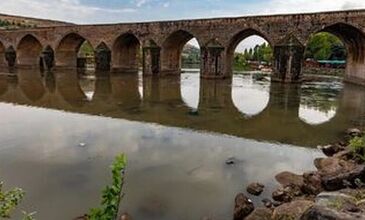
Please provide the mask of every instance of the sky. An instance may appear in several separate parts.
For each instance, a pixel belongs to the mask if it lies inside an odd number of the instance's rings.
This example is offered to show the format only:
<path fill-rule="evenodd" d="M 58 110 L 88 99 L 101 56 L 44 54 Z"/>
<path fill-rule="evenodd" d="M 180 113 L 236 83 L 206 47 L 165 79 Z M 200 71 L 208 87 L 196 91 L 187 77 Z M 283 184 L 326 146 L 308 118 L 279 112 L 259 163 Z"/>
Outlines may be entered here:
<path fill-rule="evenodd" d="M 167 20 L 221 17 L 231 17 L 249 15 L 310 12 L 355 9 L 365 9 L 365 0 L 262 0 L 0 0 L 0 13 L 12 14 L 26 16 L 66 21 L 81 24 L 119 23 L 124 22 Z M 254 42 L 258 42 L 258 38 L 251 38 L 245 41 L 250 48 Z M 240 44 L 241 49 L 247 47 Z"/>

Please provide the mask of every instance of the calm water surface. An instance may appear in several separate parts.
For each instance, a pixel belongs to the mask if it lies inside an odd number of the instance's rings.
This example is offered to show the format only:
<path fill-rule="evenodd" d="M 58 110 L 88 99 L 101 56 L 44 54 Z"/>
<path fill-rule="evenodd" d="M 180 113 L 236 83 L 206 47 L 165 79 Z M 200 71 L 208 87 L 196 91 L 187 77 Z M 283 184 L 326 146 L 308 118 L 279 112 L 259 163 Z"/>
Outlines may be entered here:
<path fill-rule="evenodd" d="M 125 189 L 126 194 L 121 206 L 122 212 L 128 212 L 136 219 L 150 219 L 173 220 L 200 219 L 206 216 L 222 220 L 231 219 L 234 196 L 252 181 L 260 181 L 267 186 L 262 197 L 253 199 L 257 204 L 263 197 L 270 197 L 271 190 L 277 186 L 273 178 L 276 173 L 283 171 L 301 172 L 313 169 L 313 158 L 323 156 L 314 147 L 339 139 L 346 128 L 353 126 L 365 126 L 365 89 L 333 80 L 325 82 L 310 82 L 299 85 L 270 84 L 269 79 L 253 74 L 236 75 L 230 81 L 218 81 L 200 80 L 197 73 L 185 73 L 178 77 L 171 77 L 159 79 L 143 78 L 139 75 L 116 74 L 109 77 L 82 76 L 72 72 L 60 72 L 44 74 L 24 70 L 18 72 L 16 77 L 0 76 L 0 178 L 9 186 L 23 187 L 27 193 L 22 209 L 37 212 L 36 219 L 45 220 L 51 219 L 58 220 L 70 219 L 83 214 L 99 204 L 100 191 L 110 180 L 109 166 L 115 156 L 124 151 L 129 157 Z M 228 167 L 224 161 L 233 156 L 237 164 Z"/>

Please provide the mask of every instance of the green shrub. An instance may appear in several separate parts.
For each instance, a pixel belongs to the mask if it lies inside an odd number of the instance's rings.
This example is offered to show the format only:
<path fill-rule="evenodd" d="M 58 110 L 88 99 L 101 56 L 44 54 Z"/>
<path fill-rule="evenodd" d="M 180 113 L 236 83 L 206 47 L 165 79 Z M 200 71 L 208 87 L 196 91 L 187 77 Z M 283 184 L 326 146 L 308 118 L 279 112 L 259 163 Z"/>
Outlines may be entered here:
<path fill-rule="evenodd" d="M 127 157 L 123 154 L 117 156 L 114 162 L 111 167 L 112 173 L 112 185 L 108 186 L 103 190 L 102 194 L 102 198 L 101 207 L 97 208 L 91 209 L 87 219 L 92 220 L 115 220 L 118 215 L 120 202 L 123 196 L 122 190 L 124 183 L 124 175 L 127 162 Z"/>
<path fill-rule="evenodd" d="M 350 144 L 349 145 L 350 149 L 353 153 L 355 157 L 361 159 L 364 163 L 365 161 L 365 136 L 363 137 L 354 137 L 354 138 L 350 140 Z"/>

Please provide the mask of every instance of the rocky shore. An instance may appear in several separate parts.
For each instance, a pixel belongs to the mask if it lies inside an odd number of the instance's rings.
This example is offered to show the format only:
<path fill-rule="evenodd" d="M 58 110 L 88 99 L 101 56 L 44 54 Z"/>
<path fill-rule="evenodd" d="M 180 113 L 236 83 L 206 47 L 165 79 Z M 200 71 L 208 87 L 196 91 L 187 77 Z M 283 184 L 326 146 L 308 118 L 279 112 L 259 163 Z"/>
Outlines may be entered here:
<path fill-rule="evenodd" d="M 257 183 L 253 183 L 248 186 L 245 193 L 240 193 L 235 197 L 234 220 L 338 220 L 365 220 L 365 137 L 363 132 L 358 129 L 349 129 L 346 133 L 343 141 L 326 146 L 319 147 L 327 157 L 315 159 L 314 164 L 317 170 L 304 173 L 300 175 L 289 172 L 283 172 L 276 175 L 275 178 L 281 186 L 272 192 L 272 199 L 262 199 L 262 207 L 254 207 L 253 203 L 248 196 L 259 196 L 264 190 L 264 185 Z"/>

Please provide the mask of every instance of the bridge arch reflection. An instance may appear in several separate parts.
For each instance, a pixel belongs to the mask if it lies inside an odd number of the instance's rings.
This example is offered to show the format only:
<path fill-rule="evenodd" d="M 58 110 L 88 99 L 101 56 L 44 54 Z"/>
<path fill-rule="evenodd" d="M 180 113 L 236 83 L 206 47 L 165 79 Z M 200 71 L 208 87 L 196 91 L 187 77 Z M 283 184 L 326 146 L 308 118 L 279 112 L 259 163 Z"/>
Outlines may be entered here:
<path fill-rule="evenodd" d="M 54 73 L 54 78 L 50 75 L 33 76 L 32 73 L 20 72 L 16 86 L 9 82 L 10 77 L 4 81 L 0 81 L 0 101 L 16 103 L 69 111 L 73 112 L 139 121 L 157 123 L 164 125 L 214 132 L 265 141 L 272 141 L 290 144 L 296 144 L 312 146 L 318 142 L 320 136 L 324 143 L 334 140 L 334 135 L 346 129 L 352 120 L 365 115 L 365 90 L 358 87 L 346 85 L 337 97 L 338 101 L 337 114 L 329 121 L 321 124 L 313 125 L 306 123 L 300 119 L 299 111 L 303 96 L 308 96 L 300 85 L 285 85 L 277 83 L 272 83 L 269 90 L 269 102 L 264 110 L 255 116 L 247 117 L 237 109 L 233 100 L 232 89 L 232 80 L 213 81 L 204 79 L 200 80 L 199 105 L 194 115 L 184 101 L 181 94 L 182 86 L 180 77 L 166 77 L 162 78 L 148 77 L 143 77 L 143 100 L 139 91 L 140 85 L 138 75 L 134 74 L 113 74 L 109 77 L 97 77 L 93 80 L 80 78 L 75 71 L 59 72 Z M 82 80 L 89 80 L 88 83 L 92 84 L 93 98 L 88 100 L 82 88 Z M 31 77 L 36 80 L 31 81 L 26 77 Z"/>

